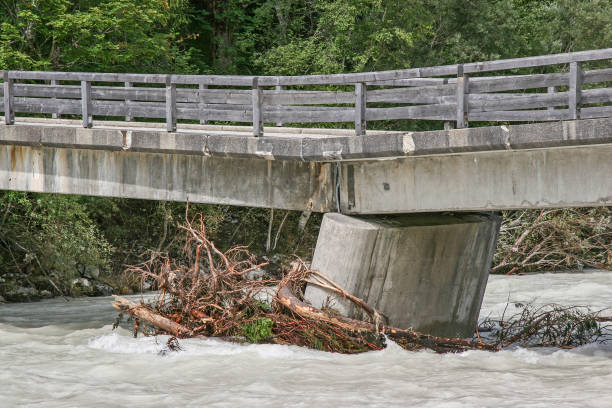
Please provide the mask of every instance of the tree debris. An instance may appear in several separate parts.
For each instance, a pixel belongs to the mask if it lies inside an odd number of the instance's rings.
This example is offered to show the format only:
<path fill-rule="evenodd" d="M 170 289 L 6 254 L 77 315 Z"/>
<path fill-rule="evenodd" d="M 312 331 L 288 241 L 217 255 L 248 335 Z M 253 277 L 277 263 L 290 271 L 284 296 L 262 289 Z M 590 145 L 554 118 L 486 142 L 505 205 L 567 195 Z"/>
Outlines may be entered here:
<path fill-rule="evenodd" d="M 479 350 L 495 351 L 510 344 L 521 342 L 526 345 L 539 343 L 526 340 L 535 335 L 542 336 L 541 344 L 566 346 L 582 344 L 579 340 L 591 341 L 597 333 L 598 321 L 589 315 L 576 315 L 574 320 L 559 320 L 560 324 L 571 323 L 570 331 L 561 331 L 553 337 L 542 331 L 543 322 L 549 323 L 560 316 L 542 313 L 522 317 L 517 324 L 500 324 L 502 334 L 493 342 L 485 342 L 479 337 L 473 340 L 433 336 L 408 329 L 389 326 L 385 315 L 362 300 L 347 292 L 325 275 L 309 268 L 299 260 L 279 279 L 250 280 L 249 273 L 266 265 L 258 262 L 245 246 L 236 246 L 223 253 L 208 239 L 202 213 L 192 219 L 186 218 L 185 225 L 180 227 L 183 232 L 184 256 L 179 259 L 172 259 L 166 254 L 154 252 L 146 263 L 128 268 L 128 272 L 150 283 L 160 291 L 158 297 L 147 304 L 137 304 L 116 295 L 113 306 L 122 313 L 131 315 L 141 323 L 137 329 L 143 333 L 168 334 L 176 338 L 199 337 L 220 337 L 227 340 L 260 343 L 293 344 L 332 352 L 351 353 L 383 349 L 388 338 L 408 350 L 430 349 L 440 353 Z M 302 301 L 303 291 L 307 283 L 319 285 L 343 296 L 365 311 L 370 318 L 366 321 L 351 319 L 329 310 L 320 310 Z M 582 328 L 593 335 L 575 336 Z M 143 330 L 142 323 L 154 327 L 155 331 Z"/>
<path fill-rule="evenodd" d="M 500 273 L 511 274 L 540 271 L 553 271 L 563 269 L 580 269 L 587 267 L 602 269 L 612 269 L 612 207 L 590 208 L 544 209 L 539 211 L 525 210 L 504 212 L 504 220 L 501 227 L 498 246 L 491 273 Z"/>
<path fill-rule="evenodd" d="M 136 304 L 127 299 L 114 295 L 115 300 L 111 305 L 122 313 L 127 313 L 152 325 L 172 335 L 181 337 L 186 335 L 190 332 L 189 328 L 175 322 L 159 314 L 154 312 L 143 305 Z"/>
<path fill-rule="evenodd" d="M 588 307 L 574 306 L 564 306 L 556 304 L 535 305 L 535 304 L 512 303 L 507 306 L 513 306 L 520 311 L 506 319 L 503 315 L 499 320 L 487 319 L 481 323 L 484 330 L 490 332 L 488 337 L 503 348 L 513 345 L 519 345 L 523 347 L 556 347 L 568 349 L 592 343 L 608 340 L 610 335 L 610 326 L 600 324 L 612 321 L 611 317 L 601 316 L 603 311 L 591 311 Z"/>

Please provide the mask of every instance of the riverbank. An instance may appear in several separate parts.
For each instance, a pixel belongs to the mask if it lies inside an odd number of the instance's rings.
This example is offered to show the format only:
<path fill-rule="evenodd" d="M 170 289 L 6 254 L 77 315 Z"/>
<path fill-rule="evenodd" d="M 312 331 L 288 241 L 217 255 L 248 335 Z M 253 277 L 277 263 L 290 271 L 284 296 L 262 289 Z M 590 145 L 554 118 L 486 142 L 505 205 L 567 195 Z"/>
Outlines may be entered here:
<path fill-rule="evenodd" d="M 94 197 L 0 192 L 0 296 L 7 301 L 31 301 L 57 296 L 88 296 L 108 294 L 111 287 L 114 293 L 123 295 L 140 292 L 143 288 L 139 280 L 123 273 L 126 266 L 148 261 L 152 252 L 165 252 L 180 258 L 182 250 L 182 234 L 177 228 L 185 219 L 187 203 L 121 199 Z M 218 246 L 225 250 L 238 243 L 248 245 L 251 251 L 263 260 L 270 260 L 269 273 L 277 273 L 294 253 L 306 259 L 311 256 L 318 233 L 320 215 L 288 211 L 195 204 L 189 204 L 190 213 L 202 212 L 206 218 L 208 233 Z"/>

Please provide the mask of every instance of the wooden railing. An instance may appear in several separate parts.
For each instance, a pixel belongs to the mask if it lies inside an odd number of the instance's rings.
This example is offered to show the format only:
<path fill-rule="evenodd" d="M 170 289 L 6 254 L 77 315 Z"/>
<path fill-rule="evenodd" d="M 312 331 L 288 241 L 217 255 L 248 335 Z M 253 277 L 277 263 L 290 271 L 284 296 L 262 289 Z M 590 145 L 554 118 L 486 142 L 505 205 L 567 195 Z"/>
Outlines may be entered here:
<path fill-rule="evenodd" d="M 467 128 L 469 121 L 504 122 L 554 121 L 612 116 L 612 68 L 606 67 L 612 58 L 612 48 L 588 51 L 476 63 L 376 72 L 326 75 L 292 76 L 240 76 L 132 74 L 56 72 L 3 71 L 0 110 L 5 112 L 5 124 L 14 124 L 15 114 L 81 115 L 84 127 L 92 127 L 93 117 L 164 119 L 169 132 L 176 131 L 176 120 L 238 122 L 252 123 L 254 137 L 263 135 L 264 124 L 354 122 L 356 135 L 364 135 L 368 122 L 401 119 L 445 121 L 445 127 Z M 557 65 L 559 73 L 488 76 L 480 76 L 484 73 L 533 68 Z M 605 60 L 604 68 L 582 70 L 582 63 Z M 585 89 L 583 84 L 598 84 Z"/>

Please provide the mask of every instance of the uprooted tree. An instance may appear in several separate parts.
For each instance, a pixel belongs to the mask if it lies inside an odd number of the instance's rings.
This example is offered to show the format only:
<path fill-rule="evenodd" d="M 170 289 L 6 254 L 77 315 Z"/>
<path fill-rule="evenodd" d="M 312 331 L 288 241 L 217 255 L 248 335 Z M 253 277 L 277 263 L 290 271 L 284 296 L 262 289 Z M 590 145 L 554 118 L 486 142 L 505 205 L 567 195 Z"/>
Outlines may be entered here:
<path fill-rule="evenodd" d="M 236 246 L 224 252 L 220 250 L 208 239 L 203 214 L 198 214 L 180 227 L 184 241 L 183 258 L 173 260 L 166 254 L 152 252 L 147 262 L 128 268 L 126 272 L 138 276 L 143 282 L 151 282 L 159 291 L 159 295 L 149 303 L 137 304 L 117 296 L 112 305 L 123 314 L 129 314 L 134 320 L 134 333 L 140 332 L 147 335 L 166 334 L 179 338 L 196 337 L 220 337 L 232 341 L 261 342 L 296 345 L 334 352 L 352 353 L 385 348 L 385 336 L 408 350 L 431 349 L 437 352 L 455 352 L 475 349 L 496 351 L 507 342 L 487 343 L 478 338 L 472 341 L 456 338 L 438 337 L 388 325 L 385 315 L 360 299 L 348 293 L 326 276 L 309 268 L 298 259 L 280 278 L 252 279 L 253 272 L 258 272 L 267 264 L 258 262 L 245 246 Z M 303 301 L 303 289 L 307 283 L 319 285 L 344 297 L 363 309 L 369 317 L 367 321 L 347 318 L 330 309 L 323 310 L 312 307 Z"/>

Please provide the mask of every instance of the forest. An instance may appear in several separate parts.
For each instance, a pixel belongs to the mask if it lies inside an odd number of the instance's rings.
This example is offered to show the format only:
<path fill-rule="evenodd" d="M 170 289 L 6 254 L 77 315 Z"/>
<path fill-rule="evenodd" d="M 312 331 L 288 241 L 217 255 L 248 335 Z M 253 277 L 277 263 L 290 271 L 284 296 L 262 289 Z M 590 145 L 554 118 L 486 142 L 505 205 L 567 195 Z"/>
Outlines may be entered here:
<path fill-rule="evenodd" d="M 608 0 L 405 0 L 74 0 L 0 0 L 0 70 L 41 70 L 103 72 L 289 75 L 355 72 L 396 69 L 499 59 L 612 47 L 612 3 Z M 176 227 L 185 220 L 186 203 L 53 195 L 0 191 L 0 301 L 24 301 L 60 295 L 69 296 L 117 293 L 128 294 L 140 288 L 140 282 L 121 273 L 125 266 L 144 262 L 150 250 L 179 254 L 182 242 L 176 238 Z M 493 269 L 494 273 L 516 273 L 589 267 L 612 269 L 612 208 L 506 212 Z M 209 238 L 224 250 L 237 243 L 248 245 L 252 252 L 269 263 L 270 274 L 294 258 L 294 254 L 306 259 L 312 255 L 321 215 L 266 209 L 190 204 L 188 211 L 205 214 Z M 434 129 L 438 124 L 413 121 L 401 124 L 406 128 L 417 130 Z"/>

